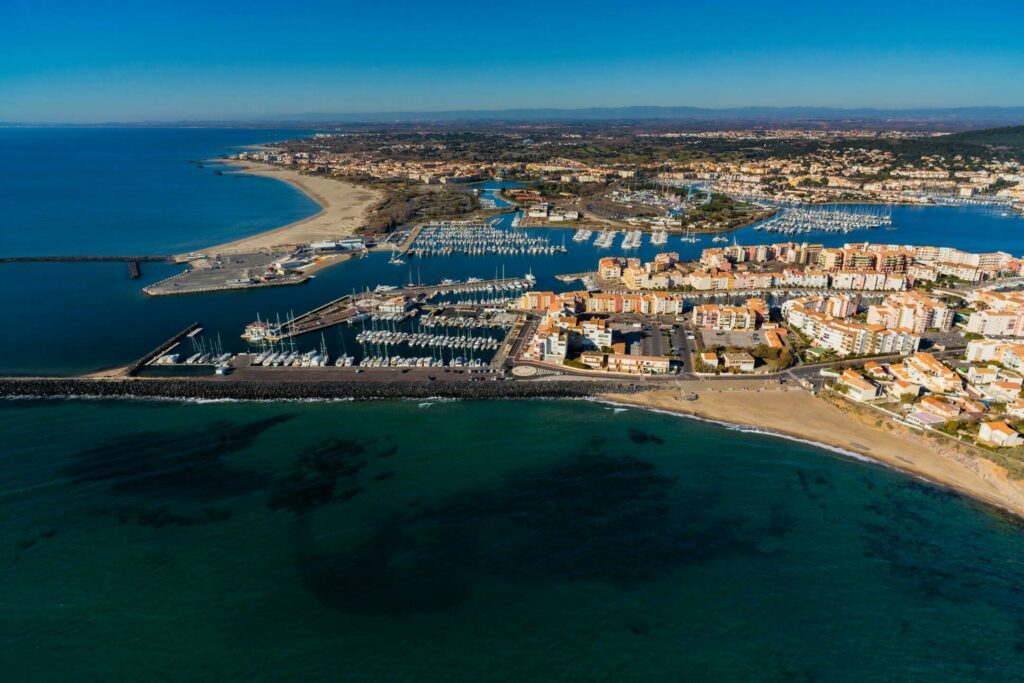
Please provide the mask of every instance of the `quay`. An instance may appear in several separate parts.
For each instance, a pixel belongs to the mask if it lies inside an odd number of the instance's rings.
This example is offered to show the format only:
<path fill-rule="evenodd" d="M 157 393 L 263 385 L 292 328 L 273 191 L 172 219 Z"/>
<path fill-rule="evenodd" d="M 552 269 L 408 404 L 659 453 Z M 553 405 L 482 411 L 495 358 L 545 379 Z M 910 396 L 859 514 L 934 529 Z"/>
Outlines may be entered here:
<path fill-rule="evenodd" d="M 263 252 L 197 258 L 190 263 L 188 269 L 142 288 L 142 292 L 148 296 L 162 296 L 205 293 L 297 284 L 302 284 L 310 278 L 308 272 L 288 272 L 273 279 L 262 281 L 257 276 L 267 271 L 273 264 L 289 257 L 289 252 L 269 251 Z"/>
<path fill-rule="evenodd" d="M 564 283 L 569 283 L 582 280 L 588 278 L 596 278 L 599 274 L 595 271 L 588 271 L 590 272 L 572 273 L 556 275 L 556 279 Z"/>
<path fill-rule="evenodd" d="M 423 223 L 416 225 L 410 230 L 402 243 L 396 247 L 392 247 L 394 252 L 393 258 L 401 258 L 407 256 L 410 249 L 421 233 L 425 225 Z"/>

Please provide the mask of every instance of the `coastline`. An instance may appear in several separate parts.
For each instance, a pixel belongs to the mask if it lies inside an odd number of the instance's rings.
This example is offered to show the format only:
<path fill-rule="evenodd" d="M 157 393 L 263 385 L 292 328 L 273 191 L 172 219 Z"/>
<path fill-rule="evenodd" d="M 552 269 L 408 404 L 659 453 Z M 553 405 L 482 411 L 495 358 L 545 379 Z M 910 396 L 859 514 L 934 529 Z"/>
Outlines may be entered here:
<path fill-rule="evenodd" d="M 1002 467 L 974 452 L 892 423 L 840 408 L 799 389 L 752 381 L 749 386 L 714 387 L 699 381 L 682 381 L 675 390 L 660 389 L 637 393 L 604 393 L 599 399 L 612 403 L 665 412 L 791 439 L 837 451 L 855 454 L 868 460 L 908 473 L 1024 518 L 1024 482 L 1010 480 Z M 699 397 L 692 401 L 682 400 L 681 392 L 695 392 Z"/>
<path fill-rule="evenodd" d="M 331 178 L 304 175 L 294 170 L 250 161 L 231 159 L 216 159 L 210 161 L 226 166 L 225 174 L 245 174 L 271 178 L 284 182 L 306 195 L 321 208 L 316 214 L 258 234 L 202 249 L 203 253 L 250 253 L 277 247 L 293 246 L 303 243 L 352 235 L 362 226 L 365 215 L 380 198 L 379 192 Z M 189 254 L 180 254 L 175 257 L 179 260 L 188 260 Z"/>

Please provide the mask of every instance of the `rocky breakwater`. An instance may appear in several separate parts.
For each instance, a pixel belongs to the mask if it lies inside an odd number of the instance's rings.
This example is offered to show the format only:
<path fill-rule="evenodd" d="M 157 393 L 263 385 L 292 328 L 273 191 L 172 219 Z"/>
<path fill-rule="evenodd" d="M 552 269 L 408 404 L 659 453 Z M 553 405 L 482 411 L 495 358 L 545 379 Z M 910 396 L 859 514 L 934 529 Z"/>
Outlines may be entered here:
<path fill-rule="evenodd" d="M 610 392 L 622 393 L 638 391 L 645 388 L 630 382 L 565 380 L 561 381 L 493 381 L 471 382 L 437 381 L 371 381 L 348 382 L 240 381 L 172 378 L 122 379 L 67 378 L 0 378 L 0 397 L 54 397 L 141 398 L 268 400 L 352 399 L 361 400 L 445 397 L 475 400 L 547 398 L 578 398 L 595 396 Z"/>

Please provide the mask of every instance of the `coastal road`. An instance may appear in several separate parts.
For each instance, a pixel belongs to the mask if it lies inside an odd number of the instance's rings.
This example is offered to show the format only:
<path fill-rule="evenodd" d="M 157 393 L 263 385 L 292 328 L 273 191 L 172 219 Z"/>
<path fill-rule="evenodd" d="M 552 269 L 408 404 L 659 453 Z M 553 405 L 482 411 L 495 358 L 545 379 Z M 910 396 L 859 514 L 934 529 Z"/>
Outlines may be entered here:
<path fill-rule="evenodd" d="M 683 324 L 675 324 L 671 333 L 672 344 L 674 348 L 678 349 L 678 359 L 681 374 L 690 374 L 694 373 L 693 354 L 695 351 L 695 342 L 687 338 L 690 333 L 690 328 Z"/>

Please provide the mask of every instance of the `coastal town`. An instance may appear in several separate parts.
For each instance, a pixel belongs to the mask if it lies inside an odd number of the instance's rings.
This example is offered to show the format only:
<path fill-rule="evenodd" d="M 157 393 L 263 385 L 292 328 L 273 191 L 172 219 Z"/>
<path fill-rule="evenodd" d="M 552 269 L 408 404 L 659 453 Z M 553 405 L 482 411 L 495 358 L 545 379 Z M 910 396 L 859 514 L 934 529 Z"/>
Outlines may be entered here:
<path fill-rule="evenodd" d="M 609 154 L 600 162 L 585 158 L 577 133 L 497 129 L 454 140 L 439 131 L 327 133 L 248 150 L 206 163 L 227 173 L 252 173 L 287 182 L 319 204 L 320 213 L 267 233 L 173 257 L 185 268 L 142 289 L 148 297 L 195 296 L 304 285 L 357 266 L 371 277 L 302 311 L 258 310 L 242 329 L 207 331 L 197 322 L 110 377 L 153 386 L 189 378 L 206 392 L 259 391 L 271 386 L 341 395 L 399 391 L 444 395 L 592 395 L 724 420 L 724 395 L 737 407 L 758 405 L 757 394 L 785 392 L 786 400 L 869 419 L 912 440 L 926 435 L 942 440 L 912 467 L 938 479 L 928 458 L 988 459 L 1011 476 L 1024 473 L 1024 279 L 1022 255 L 998 249 L 975 251 L 931 241 L 902 242 L 896 206 L 927 206 L 933 211 L 971 210 L 1014 221 L 1022 207 L 1020 158 L 995 150 L 987 156 L 963 156 L 981 144 L 946 135 L 893 131 L 749 131 L 624 134 L 601 128 L 599 138 L 620 154 L 632 149 L 628 164 Z M 501 161 L 488 162 L 481 151 L 508 142 Z M 757 425 L 760 408 L 737 419 Z M 788 431 L 765 417 L 764 427 Z M 748 144 L 760 151 L 741 160 Z"/>
<path fill-rule="evenodd" d="M 785 129 L 630 133 L 607 125 L 589 135 L 543 128 L 516 132 L 501 129 L 479 132 L 471 140 L 455 139 L 444 131 L 323 133 L 271 149 L 240 153 L 239 158 L 298 168 L 308 172 L 370 181 L 376 185 L 389 182 L 409 182 L 430 185 L 460 185 L 495 177 L 536 182 L 538 187 L 519 199 L 550 199 L 560 213 L 575 210 L 584 219 L 589 208 L 595 217 L 626 220 L 630 211 L 608 211 L 608 205 L 634 205 L 636 219 L 651 218 L 649 209 L 666 209 L 653 217 L 668 218 L 692 195 L 692 186 L 755 202 L 822 204 L 827 203 L 991 205 L 1020 210 L 1024 203 L 1024 167 L 1015 154 L 999 150 L 980 132 L 955 134 L 853 129 L 822 131 Z M 593 162 L 589 149 L 598 141 L 610 150 L 602 163 Z M 486 161 L 487 155 L 500 144 L 502 161 Z M 685 229 L 690 221 L 668 222 L 670 228 Z M 992 131 L 993 142 L 1002 131 Z"/>
<path fill-rule="evenodd" d="M 0 17 L 0 272 L 7 325 L 0 344 L 0 682 L 414 683 L 717 681 L 780 683 L 1024 683 L 1024 2 L 514 2 L 96 2 L 12 0 Z"/>
<path fill-rule="evenodd" d="M 666 381 L 730 382 L 747 377 L 862 404 L 908 429 L 933 431 L 982 448 L 1005 449 L 1024 445 L 1024 294 L 1019 292 L 1024 261 L 1004 251 L 976 253 L 943 246 L 858 242 L 831 248 L 803 241 L 704 248 L 695 261 L 682 261 L 678 252 L 660 252 L 647 262 L 632 256 L 599 257 L 592 271 L 560 278 L 585 283 L 585 289 L 537 290 L 535 277 L 386 287 L 344 298 L 292 319 L 253 323 L 242 336 L 261 351 L 220 357 L 224 374 L 239 379 L 273 379 L 373 381 L 399 373 L 403 378 L 427 382 L 450 380 L 515 382 L 580 378 L 641 378 L 654 386 Z M 356 327 L 359 352 L 332 356 L 324 343 L 306 354 L 296 351 L 293 339 L 337 325 Z M 150 360 L 153 366 L 202 365 L 215 356 L 200 349 L 186 359 L 169 350 Z M 447 224 L 447 232 L 474 234 L 472 222 Z"/>

